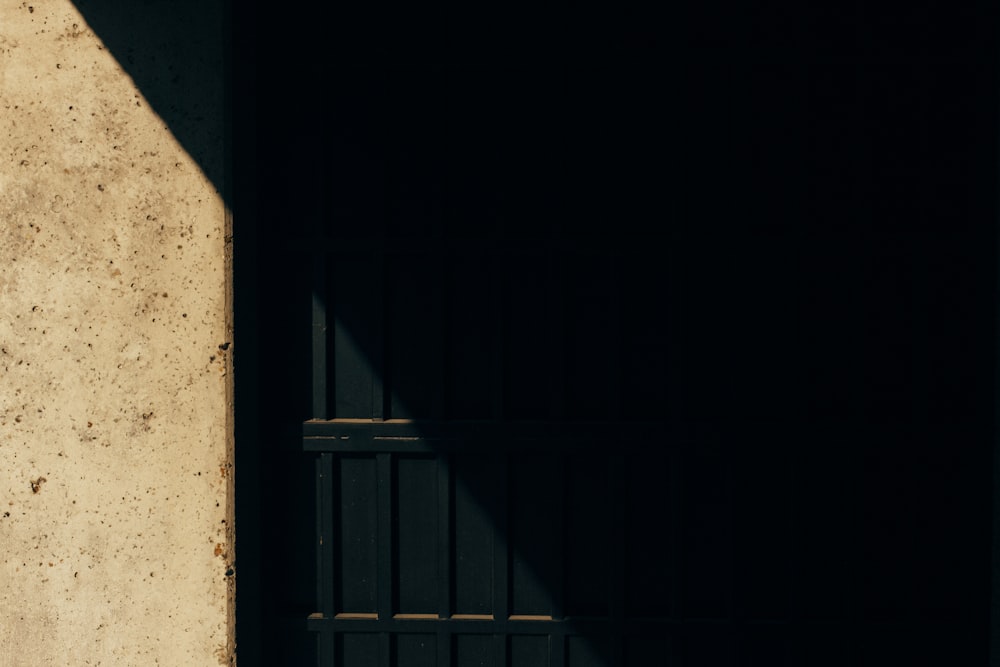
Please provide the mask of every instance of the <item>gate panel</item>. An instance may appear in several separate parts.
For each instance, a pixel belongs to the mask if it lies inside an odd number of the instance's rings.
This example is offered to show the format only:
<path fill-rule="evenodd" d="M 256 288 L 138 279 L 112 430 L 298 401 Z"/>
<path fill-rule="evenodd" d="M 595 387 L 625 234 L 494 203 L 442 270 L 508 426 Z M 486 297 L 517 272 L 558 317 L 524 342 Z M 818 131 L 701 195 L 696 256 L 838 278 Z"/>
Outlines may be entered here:
<path fill-rule="evenodd" d="M 638 481 L 639 464 L 662 472 L 668 454 L 688 445 L 683 438 L 670 438 L 656 425 L 602 423 L 520 424 L 511 423 L 332 420 L 305 423 L 305 448 L 319 453 L 333 474 L 320 476 L 321 520 L 316 542 L 322 574 L 317 590 L 317 609 L 308 622 L 336 651 L 320 658 L 323 666 L 353 667 L 371 659 L 459 665 L 626 665 L 625 656 L 639 654 L 678 622 L 662 599 L 652 598 L 636 622 L 626 622 L 626 578 L 618 564 L 627 562 L 626 545 L 642 545 L 671 499 L 654 502 L 656 488 L 633 498 L 630 510 L 637 515 L 623 524 L 621 492 Z M 633 572 L 635 590 L 644 585 L 654 595 L 674 584 L 676 559 Z M 636 456 L 608 455 L 606 448 L 614 442 L 631 442 Z"/>
<path fill-rule="evenodd" d="M 607 537 L 613 534 L 610 468 L 608 455 L 594 457 L 571 457 L 567 462 L 565 513 L 566 539 L 565 557 L 562 562 L 565 577 L 564 608 L 567 616 L 608 616 L 610 607 L 611 563 L 611 541 Z"/>
<path fill-rule="evenodd" d="M 455 665 L 468 665 L 474 667 L 499 667 L 500 663 L 497 662 L 496 640 L 492 635 L 460 634 L 455 637 Z"/>
<path fill-rule="evenodd" d="M 345 633 L 337 637 L 336 644 L 337 648 L 335 665 L 350 665 L 360 667 L 381 667 L 384 652 L 381 645 L 383 640 L 379 635 L 371 633 Z"/>
<path fill-rule="evenodd" d="M 651 667 L 671 667 L 679 663 L 674 652 L 672 637 L 658 637 L 654 638 L 640 637 L 628 637 L 625 644 L 624 659 L 625 664 L 632 665 L 647 665 Z"/>
<path fill-rule="evenodd" d="M 567 667 L 603 667 L 612 664 L 612 647 L 606 639 L 595 641 L 577 636 L 570 636 L 567 641 L 566 651 Z"/>
<path fill-rule="evenodd" d="M 675 513 L 678 491 L 675 487 L 677 476 L 670 473 L 675 461 L 664 457 L 657 458 L 655 463 L 646 457 L 629 457 L 623 462 L 625 478 L 623 504 L 626 540 L 625 548 L 625 581 L 624 602 L 626 615 L 640 617 L 666 616 L 677 610 L 677 596 L 675 576 L 679 547 Z"/>
<path fill-rule="evenodd" d="M 360 457 L 351 456 L 335 458 L 339 474 L 339 493 L 334 494 L 336 501 L 334 508 L 324 508 L 325 516 L 337 516 L 337 521 L 326 527 L 325 535 L 337 535 L 340 548 L 333 551 L 337 572 L 336 590 L 340 593 L 333 607 L 338 613 L 355 614 L 370 614 L 377 611 L 378 513 L 377 506 L 377 475 L 375 458 L 368 456 Z"/>
<path fill-rule="evenodd" d="M 510 665 L 516 665 L 520 667 L 549 667 L 549 640 L 548 636 L 512 635 L 509 639 L 508 657 Z"/>
<path fill-rule="evenodd" d="M 451 608 L 456 615 L 492 617 L 494 606 L 493 573 L 494 556 L 498 543 L 502 549 L 504 537 L 494 522 L 494 517 L 503 516 L 500 512 L 505 484 L 502 463 L 497 456 L 488 454 L 478 455 L 456 453 L 450 455 L 453 473 L 453 510 L 451 531 L 454 537 L 453 604 Z"/>
<path fill-rule="evenodd" d="M 401 457 L 396 458 L 394 476 L 396 487 L 393 514 L 393 532 L 396 536 L 393 568 L 397 578 L 396 584 L 397 598 L 393 604 L 396 614 L 437 616 L 439 605 L 439 591 L 444 583 L 439 580 L 439 534 L 438 461 L 429 457 Z"/>
<path fill-rule="evenodd" d="M 561 573 L 556 573 L 564 561 L 560 540 L 563 525 L 561 516 L 562 496 L 560 466 L 562 461 L 553 456 L 539 452 L 515 457 L 509 462 L 510 476 L 506 494 L 510 510 L 508 520 L 510 571 L 510 611 L 513 616 L 520 617 L 551 618 L 557 614 L 555 597 L 562 592 L 554 589 L 553 583 L 561 581 Z"/>
<path fill-rule="evenodd" d="M 724 619 L 732 616 L 733 555 L 732 534 L 732 503 L 730 481 L 729 460 L 718 447 L 707 447 L 685 451 L 682 511 L 683 568 L 684 572 L 681 605 L 685 616 L 708 619 Z"/>
<path fill-rule="evenodd" d="M 371 270 L 372 258 L 366 254 L 344 254 L 326 269 L 330 282 L 321 286 L 314 298 L 322 300 L 330 316 L 324 326 L 332 327 L 332 335 L 327 336 L 325 329 L 316 333 L 322 348 L 327 340 L 332 349 L 325 351 L 325 358 L 330 362 L 329 367 L 314 365 L 314 372 L 330 380 L 324 388 L 329 405 L 324 407 L 325 414 L 338 418 L 370 418 L 376 414 L 382 414 L 381 384 L 383 375 L 382 360 L 383 327 L 381 322 L 383 296 L 380 283 L 381 272 Z"/>
<path fill-rule="evenodd" d="M 439 667 L 437 644 L 437 634 L 399 634 L 392 637 L 392 656 L 391 663 L 392 667 Z"/>
<path fill-rule="evenodd" d="M 448 299 L 446 340 L 446 395 L 448 399 L 448 419 L 488 419 L 494 416 L 500 385 L 499 377 L 502 367 L 498 360 L 502 332 L 499 324 L 500 316 L 495 306 L 500 290 L 499 280 L 492 268 L 493 257 L 484 251 L 456 257 L 447 267 L 446 295 Z"/>
<path fill-rule="evenodd" d="M 511 419 L 539 420 L 549 417 L 551 407 L 550 398 L 555 394 L 554 382 L 561 382 L 563 378 L 554 378 L 551 370 L 552 360 L 550 309 L 562 307 L 548 300 L 545 286 L 550 282 L 544 257 L 538 253 L 513 252 L 506 257 L 503 291 L 503 375 L 502 380 L 504 413 Z"/>
<path fill-rule="evenodd" d="M 450 339 L 445 335 L 444 288 L 442 265 L 433 256 L 417 255 L 405 255 L 396 259 L 386 270 L 389 282 L 387 297 L 387 347 L 389 351 L 385 378 L 392 392 L 389 412 L 394 418 L 411 419 L 442 419 L 445 411 L 445 350 Z"/>

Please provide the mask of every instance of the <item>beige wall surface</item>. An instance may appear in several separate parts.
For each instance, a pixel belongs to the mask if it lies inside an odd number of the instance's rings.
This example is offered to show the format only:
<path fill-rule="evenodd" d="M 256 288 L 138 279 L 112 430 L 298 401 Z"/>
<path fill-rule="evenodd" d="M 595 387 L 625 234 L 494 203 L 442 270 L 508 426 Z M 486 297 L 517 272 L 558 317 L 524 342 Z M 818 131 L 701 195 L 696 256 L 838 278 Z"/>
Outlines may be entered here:
<path fill-rule="evenodd" d="M 0 666 L 165 665 L 213 665 L 230 663 L 232 594 L 230 341 L 227 210 L 218 190 L 177 140 L 118 61 L 69 0 L 0 0 L 0 546 Z"/>

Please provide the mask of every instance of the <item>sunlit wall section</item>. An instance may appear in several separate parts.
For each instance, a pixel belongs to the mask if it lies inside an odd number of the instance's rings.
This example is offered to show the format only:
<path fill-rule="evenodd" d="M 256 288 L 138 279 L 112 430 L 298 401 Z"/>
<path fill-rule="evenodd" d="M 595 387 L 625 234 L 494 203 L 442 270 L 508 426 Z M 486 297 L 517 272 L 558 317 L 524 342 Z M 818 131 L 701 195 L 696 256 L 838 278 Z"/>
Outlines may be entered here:
<path fill-rule="evenodd" d="M 234 555 L 231 548 L 230 359 L 235 346 L 229 330 L 228 217 L 220 183 L 211 181 L 128 71 L 127 54 L 116 53 L 69 0 L 0 1 L 0 545 L 0 665 L 184 665 L 229 664 Z M 202 109 L 199 152 L 220 164 L 224 158 L 222 104 Z M 215 57 L 202 63 L 223 86 L 221 33 Z M 182 87 L 186 72 L 171 72 L 165 64 L 163 76 L 176 75 Z"/>

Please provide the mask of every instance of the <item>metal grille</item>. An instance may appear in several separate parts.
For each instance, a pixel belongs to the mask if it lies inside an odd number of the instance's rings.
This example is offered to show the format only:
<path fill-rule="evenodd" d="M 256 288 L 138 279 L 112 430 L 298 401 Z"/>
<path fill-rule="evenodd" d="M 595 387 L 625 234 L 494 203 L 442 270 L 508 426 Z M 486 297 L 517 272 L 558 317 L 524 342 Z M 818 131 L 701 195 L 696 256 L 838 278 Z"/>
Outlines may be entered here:
<path fill-rule="evenodd" d="M 679 619 L 679 474 L 683 436 L 668 438 L 662 421 L 644 422 L 633 417 L 662 413 L 666 358 L 662 344 L 667 312 L 649 313 L 663 297 L 662 252 L 642 245 L 568 244 L 552 239 L 523 243 L 417 241 L 390 243 L 319 241 L 314 274 L 313 351 L 313 419 L 304 425 L 304 449 L 317 455 L 317 611 L 308 619 L 319 640 L 320 665 L 535 665 L 564 666 L 652 664 L 672 651 L 671 629 Z"/>
<path fill-rule="evenodd" d="M 320 610 L 309 619 L 310 627 L 319 632 L 321 664 L 534 665 L 647 664 L 624 657 L 655 649 L 656 658 L 668 655 L 668 640 L 676 620 L 676 569 L 665 549 L 679 538 L 658 533 L 672 524 L 670 490 L 650 506 L 644 484 L 637 495 L 627 488 L 653 466 L 670 481 L 668 466 L 678 450 L 656 446 L 661 435 L 648 425 L 560 424 L 557 429 L 545 424 L 371 422 L 337 420 L 305 424 L 305 448 L 320 453 L 317 464 L 319 533 Z M 628 457 L 615 453 L 614 442 L 646 442 Z M 657 531 L 649 531 L 655 514 Z"/>

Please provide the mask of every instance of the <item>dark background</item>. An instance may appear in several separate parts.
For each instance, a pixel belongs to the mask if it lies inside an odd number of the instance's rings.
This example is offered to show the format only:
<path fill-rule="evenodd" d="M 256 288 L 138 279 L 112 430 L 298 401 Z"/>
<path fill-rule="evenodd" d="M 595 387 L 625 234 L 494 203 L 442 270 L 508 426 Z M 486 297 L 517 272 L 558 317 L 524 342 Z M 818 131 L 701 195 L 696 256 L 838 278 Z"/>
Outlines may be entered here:
<path fill-rule="evenodd" d="M 981 665 L 988 661 L 996 295 L 997 111 L 996 9 L 988 2 L 964 12 L 945 2 L 906 3 L 894 8 L 802 3 L 735 7 L 711 2 L 637 5 L 436 3 L 400 7 L 366 2 L 318 9 L 300 4 L 233 10 L 232 107 L 236 273 L 238 642 L 241 665 L 307 665 L 310 640 L 302 619 L 313 609 L 312 468 L 300 451 L 299 423 L 309 417 L 309 237 L 314 221 L 327 219 L 333 234 L 398 238 L 468 235 L 505 241 L 541 235 L 662 246 L 664 254 L 643 294 L 651 313 L 681 313 L 686 333 L 665 355 L 684 372 L 664 381 L 666 401 L 650 406 L 651 418 L 719 427 L 747 434 L 726 455 L 767 479 L 774 466 L 791 457 L 812 476 L 794 482 L 794 501 L 748 485 L 743 502 L 759 508 L 794 503 L 804 519 L 787 567 L 811 573 L 797 579 L 801 613 L 838 619 L 837 631 L 814 641 L 804 665 Z M 688 653 L 685 664 L 751 664 L 745 661 Z M 758 540 L 784 544 L 789 536 L 762 529 Z M 778 449 L 760 433 L 786 432 Z"/>

